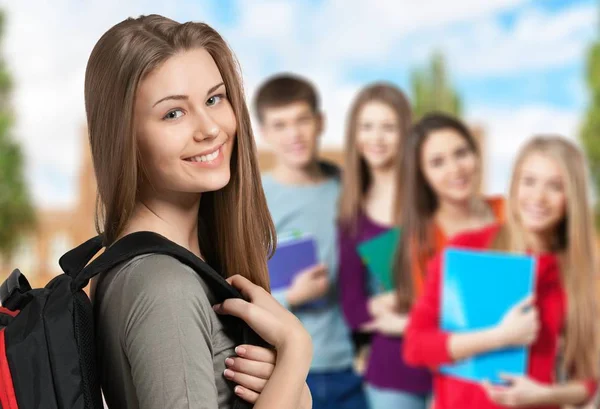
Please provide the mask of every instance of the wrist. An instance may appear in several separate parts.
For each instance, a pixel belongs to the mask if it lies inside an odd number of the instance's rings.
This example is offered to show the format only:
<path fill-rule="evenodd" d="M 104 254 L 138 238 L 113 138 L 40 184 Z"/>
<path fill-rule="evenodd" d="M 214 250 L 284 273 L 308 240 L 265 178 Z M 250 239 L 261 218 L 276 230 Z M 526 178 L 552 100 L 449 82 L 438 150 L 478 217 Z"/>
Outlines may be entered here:
<path fill-rule="evenodd" d="M 531 402 L 531 404 L 540 405 L 553 404 L 557 402 L 558 398 L 555 393 L 555 389 L 550 386 L 546 385 L 542 385 L 539 390 L 537 397 L 534 402 Z"/>
<path fill-rule="evenodd" d="M 488 336 L 490 345 L 492 350 L 505 348 L 511 346 L 511 344 L 503 328 L 499 326 L 495 326 L 497 327 L 493 327 L 487 331 Z"/>
<path fill-rule="evenodd" d="M 298 297 L 296 293 L 293 288 L 288 289 L 287 293 L 286 294 L 286 300 L 289 306 L 292 307 L 296 307 L 298 303 Z"/>

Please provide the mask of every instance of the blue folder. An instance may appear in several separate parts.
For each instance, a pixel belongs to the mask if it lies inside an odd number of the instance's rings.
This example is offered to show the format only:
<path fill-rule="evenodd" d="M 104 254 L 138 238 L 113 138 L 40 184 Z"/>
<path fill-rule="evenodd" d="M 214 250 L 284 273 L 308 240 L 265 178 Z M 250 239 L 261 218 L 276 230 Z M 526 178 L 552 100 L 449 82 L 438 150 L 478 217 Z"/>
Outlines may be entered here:
<path fill-rule="evenodd" d="M 441 312 L 441 326 L 443 330 L 456 333 L 488 328 L 499 324 L 506 313 L 515 305 L 533 292 L 535 269 L 535 260 L 532 256 L 510 254 L 497 252 L 454 249 L 446 249 L 444 253 L 444 261 Z M 475 382 L 480 382 L 486 379 L 494 383 L 503 383 L 498 374 L 505 373 L 520 375 L 526 374 L 529 350 L 525 347 L 512 347 L 505 349 L 486 353 L 458 362 L 440 367 L 440 371 L 447 375 Z"/>
<path fill-rule="evenodd" d="M 295 276 L 301 271 L 318 263 L 316 240 L 311 235 L 305 235 L 296 234 L 283 238 L 278 244 L 275 253 L 268 262 L 271 289 L 275 290 L 284 289 L 290 286 Z M 308 303 L 302 308 L 317 308 L 325 305 L 325 298 Z"/>

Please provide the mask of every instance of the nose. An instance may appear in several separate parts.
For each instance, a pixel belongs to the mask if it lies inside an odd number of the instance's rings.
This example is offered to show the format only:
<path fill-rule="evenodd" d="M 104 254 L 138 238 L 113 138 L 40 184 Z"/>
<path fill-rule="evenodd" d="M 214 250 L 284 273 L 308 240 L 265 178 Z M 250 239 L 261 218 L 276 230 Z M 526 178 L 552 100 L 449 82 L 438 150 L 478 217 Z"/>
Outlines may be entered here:
<path fill-rule="evenodd" d="M 544 203 L 546 199 L 546 194 L 544 187 L 539 184 L 532 191 L 532 199 L 534 203 L 539 205 Z"/>
<path fill-rule="evenodd" d="M 301 135 L 300 128 L 298 125 L 292 124 L 288 126 L 286 130 L 286 134 L 287 138 L 290 143 L 293 143 L 301 141 Z"/>
<path fill-rule="evenodd" d="M 210 114 L 203 110 L 199 110 L 197 117 L 196 125 L 194 135 L 194 140 L 201 141 L 207 139 L 212 139 L 216 137 L 220 133 L 220 129 L 218 125 L 211 116 Z"/>

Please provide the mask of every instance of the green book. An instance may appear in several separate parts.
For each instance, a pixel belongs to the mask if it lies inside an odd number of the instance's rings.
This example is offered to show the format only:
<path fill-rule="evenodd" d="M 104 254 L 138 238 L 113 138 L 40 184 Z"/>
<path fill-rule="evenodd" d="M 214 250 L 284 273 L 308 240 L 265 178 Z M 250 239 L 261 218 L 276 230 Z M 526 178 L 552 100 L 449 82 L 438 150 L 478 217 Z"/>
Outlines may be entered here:
<path fill-rule="evenodd" d="M 375 279 L 380 284 L 380 288 L 384 291 L 390 291 L 394 289 L 393 271 L 394 257 L 401 233 L 400 228 L 393 228 L 368 240 L 362 242 L 357 246 L 357 250 L 362 260 L 369 272 Z"/>

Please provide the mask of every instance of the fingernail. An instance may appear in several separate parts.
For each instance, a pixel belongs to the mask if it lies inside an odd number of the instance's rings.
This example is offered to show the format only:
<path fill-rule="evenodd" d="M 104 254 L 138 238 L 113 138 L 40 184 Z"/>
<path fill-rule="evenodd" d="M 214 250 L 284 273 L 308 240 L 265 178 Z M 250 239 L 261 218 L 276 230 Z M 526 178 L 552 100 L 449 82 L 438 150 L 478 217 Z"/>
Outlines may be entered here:
<path fill-rule="evenodd" d="M 228 369 L 227 368 L 224 372 L 224 376 L 229 379 L 233 379 L 234 377 L 234 372 L 232 370 Z"/>
<path fill-rule="evenodd" d="M 236 386 L 234 389 L 234 391 L 237 395 L 241 395 L 243 394 L 243 390 L 240 386 Z"/>
<path fill-rule="evenodd" d="M 228 366 L 232 366 L 234 364 L 234 360 L 232 358 L 228 358 L 225 360 L 225 364 Z"/>
<path fill-rule="evenodd" d="M 237 347 L 236 346 L 235 351 L 238 355 L 243 356 L 247 352 L 245 348 L 243 347 Z"/>

